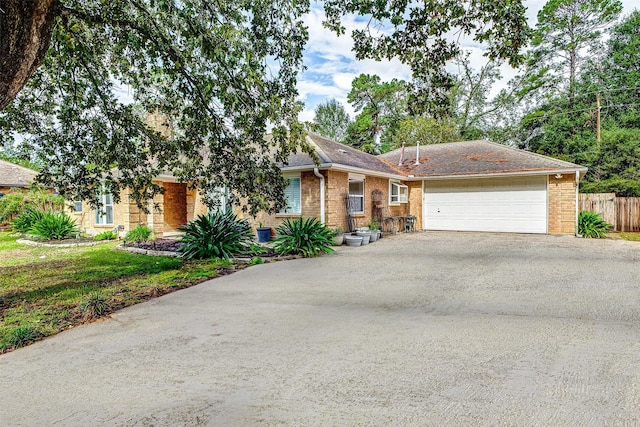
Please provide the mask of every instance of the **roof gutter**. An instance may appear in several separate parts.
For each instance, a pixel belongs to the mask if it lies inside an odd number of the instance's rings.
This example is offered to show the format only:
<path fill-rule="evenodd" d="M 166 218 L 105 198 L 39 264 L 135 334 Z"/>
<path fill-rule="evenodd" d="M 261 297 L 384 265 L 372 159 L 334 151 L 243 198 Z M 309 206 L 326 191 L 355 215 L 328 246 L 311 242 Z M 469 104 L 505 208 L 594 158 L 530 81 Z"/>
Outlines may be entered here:
<path fill-rule="evenodd" d="M 579 169 L 559 170 L 524 171 L 520 172 L 506 172 L 474 174 L 454 175 L 423 176 L 419 176 L 404 178 L 406 180 L 412 181 L 433 180 L 483 178 L 519 176 L 537 176 L 555 174 L 571 174 L 575 173 L 578 178 L 585 175 L 588 168 L 583 168 Z"/>
<path fill-rule="evenodd" d="M 315 176 L 319 178 L 320 182 L 320 220 L 323 225 L 325 224 L 325 180 L 323 175 L 319 171 L 316 166 L 313 171 Z"/>

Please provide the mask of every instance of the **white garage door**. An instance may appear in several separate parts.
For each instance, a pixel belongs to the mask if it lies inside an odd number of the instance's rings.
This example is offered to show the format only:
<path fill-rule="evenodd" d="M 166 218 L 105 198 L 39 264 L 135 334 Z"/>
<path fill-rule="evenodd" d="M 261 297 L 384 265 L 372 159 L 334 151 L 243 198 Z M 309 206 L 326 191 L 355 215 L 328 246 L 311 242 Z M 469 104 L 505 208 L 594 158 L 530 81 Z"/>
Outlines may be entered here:
<path fill-rule="evenodd" d="M 547 233 L 547 176 L 528 177 L 498 178 L 423 181 L 423 224 L 427 230 L 480 231 L 538 233 Z"/>

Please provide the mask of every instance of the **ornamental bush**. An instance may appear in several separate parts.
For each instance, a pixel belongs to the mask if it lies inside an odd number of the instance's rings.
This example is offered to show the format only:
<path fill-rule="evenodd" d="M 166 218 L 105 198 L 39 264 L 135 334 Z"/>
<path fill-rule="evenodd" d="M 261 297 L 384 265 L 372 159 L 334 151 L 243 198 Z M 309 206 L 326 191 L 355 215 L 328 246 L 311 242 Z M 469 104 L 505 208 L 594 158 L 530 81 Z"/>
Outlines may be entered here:
<path fill-rule="evenodd" d="M 154 239 L 153 237 L 153 233 L 152 229 L 145 225 L 140 225 L 127 232 L 123 240 L 128 243 L 133 243 L 131 242 L 137 243 L 146 242 Z"/>
<path fill-rule="evenodd" d="M 594 212 L 580 211 L 578 218 L 578 233 L 584 237 L 589 238 L 606 238 L 606 232 L 612 228 L 612 225 L 607 223 L 601 219 L 599 214 Z"/>
<path fill-rule="evenodd" d="M 305 257 L 316 257 L 323 253 L 329 253 L 334 251 L 331 247 L 334 232 L 321 223 L 315 218 L 302 218 L 293 220 L 285 219 L 276 229 L 278 235 L 275 240 L 274 250 L 284 255 L 289 254 L 301 255 Z"/>
<path fill-rule="evenodd" d="M 239 219 L 232 211 L 224 212 L 218 210 L 205 215 L 201 215 L 179 230 L 185 233 L 181 241 L 183 245 L 179 250 L 185 259 L 197 259 L 220 258 L 228 259 L 233 255 L 247 250 L 254 237 L 250 224 L 246 219 Z"/>
<path fill-rule="evenodd" d="M 46 212 L 43 217 L 32 226 L 28 233 L 46 240 L 61 240 L 66 238 L 75 237 L 79 230 L 75 221 L 69 215 L 64 212 L 55 213 L 51 212 Z"/>

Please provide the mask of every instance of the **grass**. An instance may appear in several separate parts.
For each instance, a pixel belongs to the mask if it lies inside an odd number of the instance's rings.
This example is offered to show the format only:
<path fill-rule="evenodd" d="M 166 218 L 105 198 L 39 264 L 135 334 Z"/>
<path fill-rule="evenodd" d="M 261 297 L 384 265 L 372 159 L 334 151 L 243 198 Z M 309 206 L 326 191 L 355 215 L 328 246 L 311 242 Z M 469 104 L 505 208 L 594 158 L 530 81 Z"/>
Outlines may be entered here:
<path fill-rule="evenodd" d="M 640 241 L 640 232 L 620 232 L 619 235 L 622 239 L 630 241 Z"/>
<path fill-rule="evenodd" d="M 97 246 L 74 248 L 38 248 L 16 244 L 17 237 L 3 231 L 0 235 L 0 352 L 5 352 L 29 343 L 38 338 L 51 335 L 84 322 L 101 314 L 106 314 L 169 292 L 187 287 L 217 276 L 220 269 L 234 268 L 228 261 L 212 260 L 187 262 L 177 258 L 147 256 L 116 250 L 116 241 Z"/>

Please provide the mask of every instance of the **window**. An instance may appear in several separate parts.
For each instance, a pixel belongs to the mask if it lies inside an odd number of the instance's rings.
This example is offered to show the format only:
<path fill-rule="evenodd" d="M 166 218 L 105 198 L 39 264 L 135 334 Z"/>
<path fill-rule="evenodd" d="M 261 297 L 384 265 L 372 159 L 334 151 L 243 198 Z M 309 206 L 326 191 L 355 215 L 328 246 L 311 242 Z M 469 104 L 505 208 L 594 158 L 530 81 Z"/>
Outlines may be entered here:
<path fill-rule="evenodd" d="M 288 177 L 288 184 L 285 190 L 285 198 L 287 203 L 285 208 L 280 211 L 280 213 L 295 214 L 301 214 L 301 177 Z"/>
<path fill-rule="evenodd" d="M 99 198 L 99 206 L 96 210 L 96 216 L 95 221 L 97 225 L 104 225 L 113 224 L 113 199 L 111 193 L 104 193 Z"/>
<path fill-rule="evenodd" d="M 356 214 L 360 213 L 364 213 L 364 180 L 354 179 L 349 179 L 349 213 Z"/>
<path fill-rule="evenodd" d="M 396 205 L 402 203 L 408 203 L 408 186 L 404 185 L 397 182 L 390 182 L 390 204 L 394 204 Z"/>
<path fill-rule="evenodd" d="M 77 213 L 82 213 L 82 201 L 74 201 L 74 212 Z"/>

